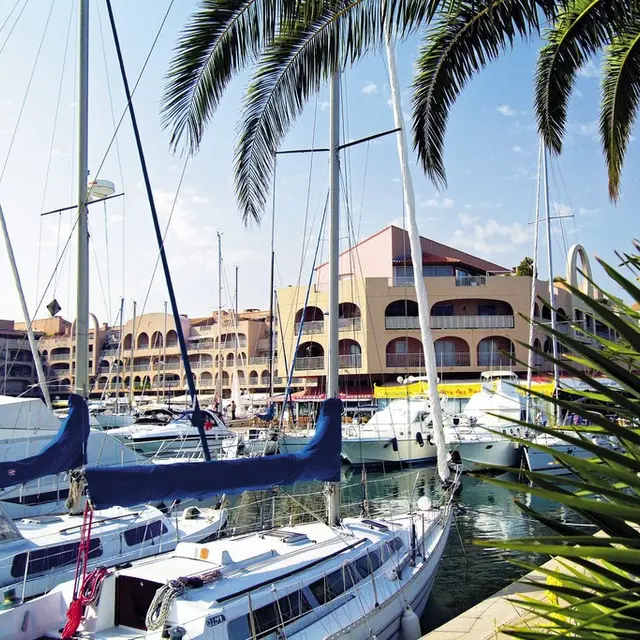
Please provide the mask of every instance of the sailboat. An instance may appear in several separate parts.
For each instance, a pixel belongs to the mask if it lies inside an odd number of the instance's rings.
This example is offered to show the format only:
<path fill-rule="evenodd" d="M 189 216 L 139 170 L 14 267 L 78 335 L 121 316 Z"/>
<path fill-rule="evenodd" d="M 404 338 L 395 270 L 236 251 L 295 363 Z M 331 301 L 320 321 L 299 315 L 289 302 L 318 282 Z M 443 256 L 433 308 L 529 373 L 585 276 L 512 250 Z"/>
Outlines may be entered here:
<path fill-rule="evenodd" d="M 397 638 L 401 628 L 411 628 L 414 636 L 419 633 L 418 617 L 426 605 L 448 537 L 452 519 L 453 482 L 436 505 L 424 496 L 408 513 L 386 518 L 340 518 L 340 463 L 342 402 L 338 398 L 339 126 L 339 76 L 333 76 L 330 89 L 331 114 L 330 159 L 331 188 L 329 340 L 326 395 L 312 442 L 300 453 L 240 459 L 109 470 L 87 468 L 83 474 L 91 501 L 99 508 L 158 499 L 178 499 L 267 488 L 302 481 L 317 480 L 326 482 L 327 520 L 276 529 L 200 544 L 180 543 L 174 552 L 102 574 L 99 597 L 83 598 L 85 585 L 70 582 L 20 607 L 0 613 L 0 624 L 17 640 L 29 640 L 61 628 L 69 609 L 69 638 L 76 630 L 96 638 L 160 637 L 162 633 L 194 639 L 276 637 L 321 639 L 349 634 L 349 638 Z"/>

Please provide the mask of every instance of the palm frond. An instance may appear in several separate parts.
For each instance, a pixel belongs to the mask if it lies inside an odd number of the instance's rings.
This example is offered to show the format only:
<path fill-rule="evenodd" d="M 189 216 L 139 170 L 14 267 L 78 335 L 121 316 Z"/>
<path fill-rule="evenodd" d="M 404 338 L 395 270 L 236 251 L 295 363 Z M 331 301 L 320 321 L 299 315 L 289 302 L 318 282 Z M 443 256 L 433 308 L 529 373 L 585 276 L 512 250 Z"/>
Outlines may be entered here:
<path fill-rule="evenodd" d="M 264 45 L 272 40 L 278 25 L 294 19 L 302 0 L 200 0 L 199 4 L 181 33 L 170 64 L 163 100 L 162 112 L 164 125 L 171 128 L 171 143 L 174 148 L 182 141 L 189 152 L 195 152 L 200 144 L 205 127 L 218 105 L 224 91 L 232 77 L 257 58 Z"/>
<path fill-rule="evenodd" d="M 625 30 L 614 37 L 611 44 L 605 51 L 602 84 L 602 95 L 600 119 L 600 132 L 608 170 L 609 188 L 609 196 L 612 201 L 617 201 L 619 197 L 621 174 L 627 147 L 631 137 L 632 126 L 637 117 L 640 98 L 640 23 L 637 19 L 630 22 Z"/>
<path fill-rule="evenodd" d="M 577 73 L 590 58 L 610 42 L 615 32 L 615 25 L 622 21 L 627 14 L 629 0 L 571 0 L 560 14 L 553 28 L 546 31 L 544 35 L 546 42 L 538 57 L 535 87 L 535 107 L 539 130 L 547 147 L 556 153 L 560 153 L 566 126 L 567 104 L 574 85 Z"/>
<path fill-rule="evenodd" d="M 541 16 L 553 16 L 558 2 L 554 0 L 486 0 L 482 2 L 468 0 L 461 3 L 457 11 L 441 20 L 427 32 L 416 63 L 416 73 L 413 83 L 413 127 L 414 145 L 426 173 L 439 186 L 446 187 L 446 174 L 443 158 L 443 148 L 447 122 L 451 108 L 464 87 L 473 75 L 495 59 L 519 38 L 526 38 L 540 31 Z"/>

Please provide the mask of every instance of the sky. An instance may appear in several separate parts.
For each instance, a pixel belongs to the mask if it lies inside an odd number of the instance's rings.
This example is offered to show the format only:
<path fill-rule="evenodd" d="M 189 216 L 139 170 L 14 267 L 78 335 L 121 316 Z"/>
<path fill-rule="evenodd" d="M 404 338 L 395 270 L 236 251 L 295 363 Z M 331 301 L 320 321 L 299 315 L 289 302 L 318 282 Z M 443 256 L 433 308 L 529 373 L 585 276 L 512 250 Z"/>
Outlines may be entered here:
<path fill-rule="evenodd" d="M 261 225 L 244 226 L 235 201 L 233 183 L 234 144 L 248 73 L 232 82 L 205 135 L 200 152 L 189 160 L 179 189 L 185 158 L 170 152 L 168 131 L 161 127 L 160 106 L 165 75 L 176 39 L 196 2 L 175 0 L 135 91 L 134 100 L 162 228 L 173 210 L 166 245 L 180 312 L 193 317 L 210 313 L 218 304 L 217 230 L 222 234 L 224 306 L 233 304 L 234 268 L 239 267 L 239 308 L 266 308 L 269 299 L 270 217 L 275 202 L 276 286 L 286 286 L 308 281 L 328 185 L 327 159 L 324 154 L 279 157 L 276 185 Z M 66 318 L 74 318 L 76 261 L 73 211 L 41 217 L 40 213 L 75 204 L 76 4 L 73 0 L 7 1 L 0 3 L 0 154 L 0 195 L 31 316 L 46 317 L 45 305 L 56 297 Z M 419 229 L 423 235 L 510 268 L 532 253 L 538 145 L 532 108 L 537 41 L 521 44 L 472 80 L 452 110 L 445 145 L 448 190 L 439 192 L 413 163 Z M 168 297 L 161 271 L 154 272 L 158 253 L 130 123 L 126 116 L 114 138 L 115 126 L 124 113 L 125 101 L 104 3 L 91 0 L 89 150 L 90 177 L 112 180 L 123 197 L 90 206 L 91 310 L 101 322 L 116 323 L 122 297 L 126 321 L 136 300 L 139 313 L 161 311 Z M 629 250 L 638 226 L 634 203 L 640 199 L 637 167 L 640 153 L 634 139 L 628 151 L 619 205 L 609 204 L 605 168 L 597 132 L 600 64 L 595 59 L 580 72 L 570 105 L 564 154 L 550 163 L 549 190 L 552 213 L 552 247 L 555 275 L 564 275 L 567 247 L 579 241 L 591 255 L 616 263 L 615 250 Z M 342 248 L 391 224 L 403 225 L 403 201 L 395 136 L 352 148 L 341 160 L 344 178 Z M 342 76 L 343 140 L 351 140 L 393 128 L 385 58 L 372 54 Z M 166 0 L 113 1 L 129 82 L 135 85 L 170 2 Z M 328 139 L 328 92 L 325 87 L 311 101 L 282 144 L 283 149 L 326 146 Z M 4 247 L 0 244 L 0 318 L 21 320 L 22 316 Z M 420 39 L 416 36 L 396 46 L 405 114 L 410 112 L 411 81 Z M 545 242 L 540 238 L 540 276 L 546 279 Z M 320 237 L 319 260 L 327 257 L 327 243 Z M 594 266 L 595 277 L 602 281 L 602 270 Z"/>

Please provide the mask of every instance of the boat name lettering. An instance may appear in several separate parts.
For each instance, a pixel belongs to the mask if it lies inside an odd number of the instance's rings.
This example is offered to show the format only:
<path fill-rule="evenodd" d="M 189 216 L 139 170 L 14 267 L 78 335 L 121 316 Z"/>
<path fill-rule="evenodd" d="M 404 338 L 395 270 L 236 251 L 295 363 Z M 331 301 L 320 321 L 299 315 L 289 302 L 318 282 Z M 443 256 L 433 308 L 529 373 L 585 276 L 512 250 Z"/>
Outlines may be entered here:
<path fill-rule="evenodd" d="M 224 614 L 220 613 L 207 617 L 206 622 L 206 627 L 213 627 L 218 625 L 226 621 Z"/>

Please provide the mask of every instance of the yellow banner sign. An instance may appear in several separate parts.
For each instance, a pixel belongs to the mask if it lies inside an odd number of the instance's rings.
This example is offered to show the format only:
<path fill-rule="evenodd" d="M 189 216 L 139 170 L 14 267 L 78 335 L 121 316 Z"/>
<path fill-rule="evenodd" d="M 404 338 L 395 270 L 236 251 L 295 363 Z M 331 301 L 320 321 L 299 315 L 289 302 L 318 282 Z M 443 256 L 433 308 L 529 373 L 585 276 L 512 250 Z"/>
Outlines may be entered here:
<path fill-rule="evenodd" d="M 374 385 L 374 398 L 379 399 L 391 399 L 421 396 L 428 394 L 428 383 L 423 381 L 419 381 L 404 385 L 384 386 Z M 456 398 L 468 398 L 481 390 L 481 384 L 479 383 L 440 383 L 438 386 L 438 391 L 441 396 Z M 554 382 L 532 382 L 532 390 L 543 394 L 549 396 L 553 395 L 554 387 Z M 519 387 L 518 392 L 524 395 L 526 390 Z M 522 386 L 526 385 L 526 381 L 522 381 Z"/>

